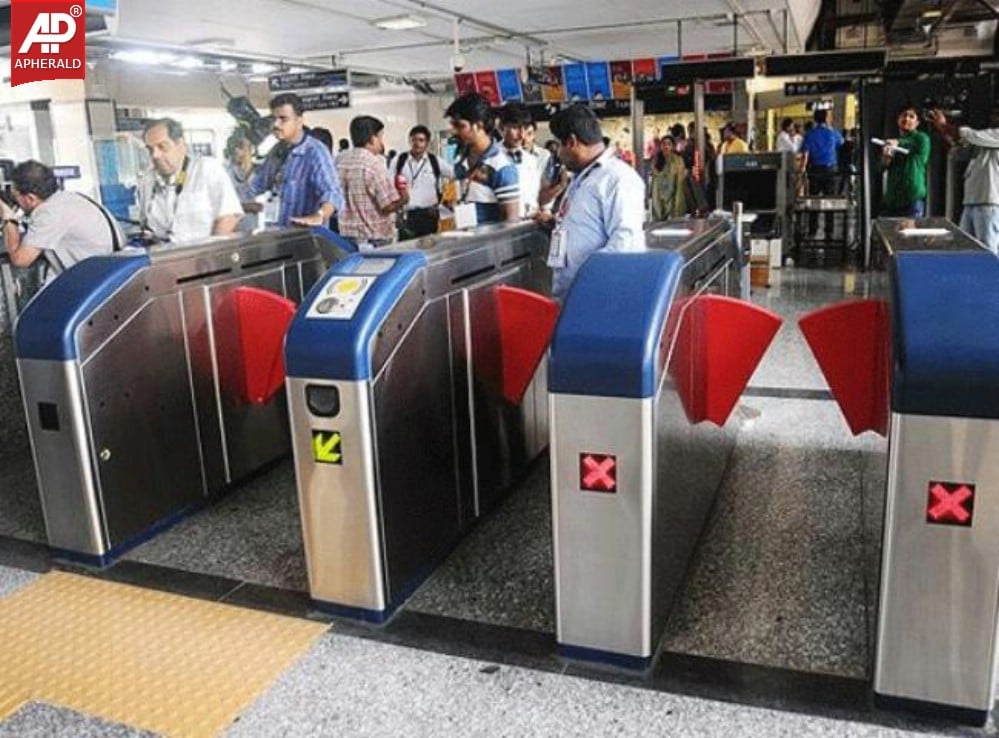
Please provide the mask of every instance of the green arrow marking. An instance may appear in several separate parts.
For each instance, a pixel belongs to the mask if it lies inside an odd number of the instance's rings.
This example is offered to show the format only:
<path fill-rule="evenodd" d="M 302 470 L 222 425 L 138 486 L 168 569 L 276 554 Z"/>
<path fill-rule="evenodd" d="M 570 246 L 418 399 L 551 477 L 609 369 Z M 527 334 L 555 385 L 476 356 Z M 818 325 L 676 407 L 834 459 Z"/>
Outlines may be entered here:
<path fill-rule="evenodd" d="M 341 440 L 340 432 L 332 432 L 328 434 L 320 431 L 313 431 L 313 448 L 314 458 L 316 462 L 338 464 L 342 463 L 342 455 L 339 451 Z"/>

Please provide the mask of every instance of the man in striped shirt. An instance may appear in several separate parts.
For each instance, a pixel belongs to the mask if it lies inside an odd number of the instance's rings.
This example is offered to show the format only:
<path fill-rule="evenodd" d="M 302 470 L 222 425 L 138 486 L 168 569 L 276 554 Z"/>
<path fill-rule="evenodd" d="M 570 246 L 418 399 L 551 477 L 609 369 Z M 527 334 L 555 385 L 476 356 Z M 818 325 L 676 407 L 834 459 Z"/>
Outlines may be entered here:
<path fill-rule="evenodd" d="M 283 93 L 274 97 L 270 103 L 273 120 L 272 130 L 278 141 L 253 179 L 247 194 L 252 198 L 264 193 L 270 193 L 269 205 L 264 208 L 265 221 L 284 226 L 291 224 L 305 226 L 325 225 L 333 215 L 343 208 L 343 197 L 331 154 L 321 142 L 306 133 L 304 123 L 302 101 L 295 93 Z M 251 207 L 246 210 L 260 209 Z"/>
<path fill-rule="evenodd" d="M 455 166 L 455 175 L 461 184 L 462 194 L 461 203 L 475 203 L 477 223 L 482 223 L 519 220 L 521 214 L 519 177 L 516 165 L 500 144 L 493 140 L 491 133 L 492 111 L 487 100 L 477 93 L 470 93 L 457 98 L 444 113 L 450 120 L 452 130 L 464 150 Z"/>

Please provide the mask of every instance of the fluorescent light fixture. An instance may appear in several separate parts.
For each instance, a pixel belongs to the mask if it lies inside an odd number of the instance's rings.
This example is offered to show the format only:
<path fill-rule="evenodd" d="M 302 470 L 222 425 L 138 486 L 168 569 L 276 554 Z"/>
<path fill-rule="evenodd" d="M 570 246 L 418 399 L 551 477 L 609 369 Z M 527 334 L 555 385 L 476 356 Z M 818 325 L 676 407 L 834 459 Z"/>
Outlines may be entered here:
<path fill-rule="evenodd" d="M 921 17 L 925 19 L 934 19 L 941 18 L 944 13 L 940 10 L 929 10 L 922 12 Z"/>
<path fill-rule="evenodd" d="M 417 28 L 421 28 L 427 25 L 425 18 L 417 15 L 407 14 L 403 15 L 384 18 L 371 21 L 374 26 L 388 30 L 411 30 Z"/>
<path fill-rule="evenodd" d="M 133 49 L 116 51 L 111 54 L 111 58 L 129 63 L 145 65 L 157 65 L 168 64 L 176 61 L 177 57 L 173 54 L 151 50 Z"/>
<path fill-rule="evenodd" d="M 179 59 L 174 62 L 174 66 L 185 69 L 201 69 L 204 65 L 203 60 L 191 56 L 187 56 Z"/>
<path fill-rule="evenodd" d="M 264 63 L 260 63 L 254 62 L 251 67 L 253 74 L 268 74 L 277 70 L 276 65 Z"/>
<path fill-rule="evenodd" d="M 225 72 L 233 72 L 237 70 L 238 66 L 237 62 L 231 60 L 223 59 L 220 63 L 220 71 Z"/>

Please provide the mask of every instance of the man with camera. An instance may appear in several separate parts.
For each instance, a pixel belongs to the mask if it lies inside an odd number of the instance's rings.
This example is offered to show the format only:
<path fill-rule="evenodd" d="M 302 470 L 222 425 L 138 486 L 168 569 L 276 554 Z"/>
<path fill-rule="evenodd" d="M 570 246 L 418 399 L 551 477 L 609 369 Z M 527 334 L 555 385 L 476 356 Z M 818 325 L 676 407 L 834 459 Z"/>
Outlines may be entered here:
<path fill-rule="evenodd" d="M 964 183 L 963 208 L 959 226 L 987 246 L 994 254 L 999 255 L 999 108 L 992 108 L 992 128 L 977 130 L 964 126 L 958 127 L 948 121 L 943 111 L 935 110 L 927 112 L 927 119 L 949 144 L 958 143 L 972 147 L 972 158 L 965 172 Z"/>
<path fill-rule="evenodd" d="M 61 191 L 51 169 L 36 161 L 28 160 L 15 167 L 12 174 L 14 198 L 18 207 L 26 215 L 23 232 L 22 224 L 15 211 L 8 203 L 0 200 L 0 214 L 3 220 L 5 246 L 11 262 L 16 267 L 27 268 L 41 258 L 47 266 L 43 281 L 47 284 L 69 267 L 91 256 L 110 253 L 121 248 L 123 239 L 120 231 L 107 211 L 95 201 L 79 193 Z"/>

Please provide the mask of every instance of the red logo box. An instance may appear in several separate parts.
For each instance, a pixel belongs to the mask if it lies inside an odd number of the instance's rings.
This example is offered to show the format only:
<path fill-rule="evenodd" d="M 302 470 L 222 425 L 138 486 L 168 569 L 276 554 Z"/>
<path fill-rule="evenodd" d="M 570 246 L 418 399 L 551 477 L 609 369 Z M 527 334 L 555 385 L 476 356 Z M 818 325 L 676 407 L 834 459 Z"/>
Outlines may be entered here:
<path fill-rule="evenodd" d="M 86 18 L 84 1 L 73 2 L 44 0 L 11 0 L 11 87 L 36 81 L 65 79 L 84 79 L 86 71 Z"/>
<path fill-rule="evenodd" d="M 975 493 L 976 485 L 971 483 L 930 481 L 928 485 L 928 492 L 926 508 L 926 522 L 930 524 L 971 527 L 973 520 Z"/>
<path fill-rule="evenodd" d="M 579 457 L 580 463 L 579 469 L 580 473 L 580 490 L 585 491 L 612 493 L 617 493 L 617 459 L 616 455 L 589 453 L 581 453 Z"/>

